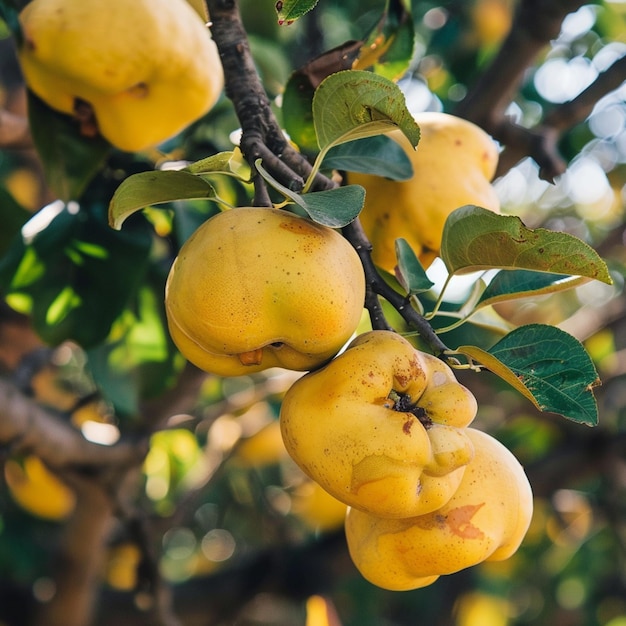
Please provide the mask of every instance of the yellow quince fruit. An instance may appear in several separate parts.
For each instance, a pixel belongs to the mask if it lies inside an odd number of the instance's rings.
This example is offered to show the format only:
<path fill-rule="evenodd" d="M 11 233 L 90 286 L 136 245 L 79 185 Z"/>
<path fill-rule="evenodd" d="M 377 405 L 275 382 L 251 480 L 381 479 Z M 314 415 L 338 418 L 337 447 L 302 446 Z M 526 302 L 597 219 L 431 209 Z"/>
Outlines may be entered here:
<path fill-rule="evenodd" d="M 186 358 L 205 371 L 224 376 L 251 374 L 272 367 L 303 371 L 317 368 L 334 356 L 350 338 L 359 324 L 365 299 L 365 277 L 359 257 L 349 242 L 335 230 L 284 210 L 268 208 L 240 207 L 215 215 L 198 228 L 184 244 L 170 271 L 166 285 L 165 304 L 171 337 Z"/>
<path fill-rule="evenodd" d="M 462 206 L 472 204 L 497 212 L 500 208 L 499 201 L 491 182 L 496 170 L 498 159 L 498 149 L 491 137 L 478 126 L 464 119 L 442 112 L 423 112 L 414 116 L 421 129 L 420 141 L 415 151 L 399 129 L 390 132 L 389 136 L 403 146 L 413 166 L 413 176 L 407 181 L 395 181 L 371 174 L 347 173 L 348 183 L 363 185 L 366 191 L 365 204 L 360 217 L 364 229 L 373 246 L 372 257 L 376 264 L 392 273 L 396 265 L 395 240 L 400 237 L 406 240 L 427 268 L 438 255 L 445 221 L 452 211 Z"/>
<path fill-rule="evenodd" d="M 477 407 L 476 400 L 469 390 L 457 382 L 450 368 L 437 358 L 417 350 L 405 339 L 395 332 L 379 330 L 360 334 L 342 353 L 321 369 L 304 376 L 293 384 L 284 396 L 280 416 L 281 429 L 287 451 L 302 470 L 338 500 L 372 514 L 393 518 L 410 517 L 438 509 L 453 496 L 474 453 L 472 443 L 465 433 L 465 427 L 475 418 Z"/>
<path fill-rule="evenodd" d="M 291 512 L 313 531 L 320 532 L 330 532 L 342 528 L 346 515 L 347 505 L 335 498 L 327 492 L 315 481 L 308 479 L 299 484 L 291 494 L 292 500 L 292 507 Z"/>
<path fill-rule="evenodd" d="M 76 498 L 74 491 L 64 483 L 46 467 L 39 457 L 32 455 L 27 455 L 21 463 L 13 459 L 7 461 L 4 468 L 4 476 L 12 497 L 20 506 L 32 514 L 48 520 L 59 521 L 66 519 L 74 510 Z"/>
<path fill-rule="evenodd" d="M 126 151 L 138 151 L 155 145 L 175 135 L 209 111 L 218 99 L 223 87 L 223 72 L 217 49 L 203 20 L 186 0 L 33 0 L 20 13 L 23 41 L 18 53 L 27 86 L 40 98 L 57 111 L 78 117 L 85 135 L 100 134 L 116 147 Z"/>
<path fill-rule="evenodd" d="M 347 514 L 345 528 L 350 555 L 361 574 L 372 583 L 386 589 L 400 591 L 414 589 L 431 584 L 441 575 L 450 574 L 485 561 L 505 560 L 517 551 L 529 527 L 533 510 L 532 490 L 522 466 L 511 452 L 497 440 L 484 432 L 469 428 L 466 432 L 474 447 L 474 457 L 468 464 L 458 489 L 444 506 L 425 515 L 401 519 L 385 519 L 350 508 Z"/>

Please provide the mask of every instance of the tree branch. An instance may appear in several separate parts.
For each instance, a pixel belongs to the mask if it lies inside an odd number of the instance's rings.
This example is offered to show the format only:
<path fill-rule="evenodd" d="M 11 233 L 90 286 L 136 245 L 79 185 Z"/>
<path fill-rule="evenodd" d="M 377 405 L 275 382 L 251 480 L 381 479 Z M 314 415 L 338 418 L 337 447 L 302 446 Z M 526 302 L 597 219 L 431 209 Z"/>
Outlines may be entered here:
<path fill-rule="evenodd" d="M 370 291 L 383 297 L 397 310 L 410 327 L 417 329 L 422 340 L 427 343 L 436 356 L 441 356 L 448 348 L 437 335 L 428 321 L 411 306 L 410 299 L 396 291 L 384 281 L 378 272 L 371 258 L 371 245 L 364 232 L 359 220 L 355 220 L 343 229 L 344 236 L 350 241 L 358 253 L 365 271 L 366 281 Z M 379 304 L 370 313 L 373 327 L 381 329 L 389 328 Z"/>
<path fill-rule="evenodd" d="M 212 25 L 212 34 L 219 51 L 225 77 L 225 92 L 233 103 L 242 131 L 240 146 L 253 171 L 256 171 L 254 164 L 258 158 L 262 158 L 266 166 L 276 168 L 280 182 L 288 178 L 288 185 L 297 192 L 304 184 L 299 171 L 290 171 L 279 161 L 283 156 L 295 151 L 289 144 L 272 113 L 268 97 L 258 76 L 250 51 L 247 35 L 241 20 L 237 0 L 208 0 L 207 4 Z M 254 177 L 255 197 L 255 205 L 270 206 L 271 202 L 262 178 L 258 174 Z"/>
<path fill-rule="evenodd" d="M 557 0 L 550 2 L 543 0 L 521 0 L 514 17 L 511 28 L 500 49 L 491 63 L 481 75 L 479 79 L 456 108 L 456 114 L 474 122 L 498 138 L 498 129 L 505 115 L 506 110 L 518 91 L 527 70 L 537 56 L 551 40 L 558 36 L 562 22 L 566 15 L 583 5 L 585 0 Z"/>
<path fill-rule="evenodd" d="M 594 107 L 601 98 L 621 86 L 626 79 L 626 55 L 617 60 L 605 70 L 599 74 L 595 80 L 575 98 L 556 107 L 545 116 L 543 124 L 556 130 L 563 131 L 585 120 L 591 113 Z"/>
<path fill-rule="evenodd" d="M 558 133 L 549 124 L 543 123 L 530 130 L 515 124 L 504 114 L 517 93 L 529 66 L 550 41 L 558 36 L 564 17 L 584 5 L 584 0 L 557 0 L 550 2 L 539 0 L 522 0 L 514 17 L 511 28 L 500 49 L 490 65 L 456 108 L 455 114 L 472 121 L 483 128 L 506 147 L 500 159 L 497 175 L 502 175 L 524 156 L 531 156 L 539 165 L 542 178 L 552 181 L 556 176 L 564 172 L 566 166 L 557 149 Z"/>
<path fill-rule="evenodd" d="M 33 626 L 89 626 L 92 622 L 95 603 L 100 591 L 106 543 L 113 519 L 113 502 L 102 488 L 91 479 L 73 479 L 73 486 L 77 495 L 76 507 L 71 517 L 65 526 L 54 569 L 55 594 L 49 603 L 42 605 Z"/>
<path fill-rule="evenodd" d="M 289 146 L 270 107 L 269 102 L 255 68 L 236 0 L 208 0 L 207 4 L 212 23 L 212 32 L 224 66 L 226 94 L 232 101 L 242 128 L 241 149 L 253 169 L 256 159 L 262 158 L 265 167 L 280 182 L 294 191 L 302 190 L 304 179 L 311 173 L 311 166 L 302 155 Z M 385 298 L 397 309 L 410 326 L 416 328 L 425 342 L 439 355 L 447 349 L 426 320 L 410 305 L 410 301 L 387 285 L 378 272 L 371 259 L 371 245 L 357 220 L 343 230 L 344 235 L 356 249 L 363 263 L 368 289 L 367 307 L 370 312 L 373 328 L 389 328 L 375 293 Z M 316 179 L 315 190 L 331 189 L 337 186 L 335 182 L 319 174 Z M 255 185 L 257 201 L 262 196 L 259 187 Z"/>
<path fill-rule="evenodd" d="M 5 380 L 0 379 L 0 445 L 9 447 L 13 453 L 26 453 L 33 452 L 48 465 L 59 470 L 80 469 L 104 469 L 130 467 L 140 461 L 145 454 L 147 443 L 143 441 L 131 441 L 123 440 L 111 446 L 100 445 L 86 440 L 79 431 L 50 411 L 44 409 Z"/>
<path fill-rule="evenodd" d="M 33 143 L 27 118 L 10 112 L 4 109 L 0 109 L 0 148 L 5 149 L 32 149 Z"/>

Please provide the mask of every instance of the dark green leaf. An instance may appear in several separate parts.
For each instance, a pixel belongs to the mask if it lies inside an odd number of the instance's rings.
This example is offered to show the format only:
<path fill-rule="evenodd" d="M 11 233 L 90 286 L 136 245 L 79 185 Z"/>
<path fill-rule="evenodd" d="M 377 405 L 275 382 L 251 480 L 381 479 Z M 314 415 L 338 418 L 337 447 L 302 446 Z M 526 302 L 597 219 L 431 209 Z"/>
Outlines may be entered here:
<path fill-rule="evenodd" d="M 136 211 L 151 205 L 181 200 L 198 199 L 202 198 L 210 199 L 216 197 L 216 192 L 212 185 L 201 177 L 184 170 L 164 171 L 141 172 L 128 177 L 120 185 L 113 196 L 109 206 L 109 222 L 112 227 L 119 230 L 126 219 Z"/>
<path fill-rule="evenodd" d="M 20 45 L 23 37 L 19 20 L 19 13 L 25 4 L 25 0 L 2 0 L 0 3 L 0 17 L 6 24 L 15 38 L 17 44 Z"/>
<path fill-rule="evenodd" d="M 12 240 L 19 232 L 22 226 L 32 215 L 20 205 L 4 187 L 0 187 L 0 205 L 2 208 L 2 227 L 0 230 L 0 255 L 4 253 Z"/>
<path fill-rule="evenodd" d="M 52 211 L 50 222 L 39 229 L 29 229 L 28 223 L 22 232 L 30 233 L 28 238 L 18 237 L 0 265 L 0 290 L 9 298 L 28 299 L 31 303 L 31 313 L 36 330 L 46 342 L 55 345 L 70 339 L 85 347 L 96 345 L 107 336 L 113 322 L 121 312 L 147 268 L 151 243 L 150 231 L 146 222 L 135 223 L 124 233 L 112 230 L 104 220 L 104 207 L 93 211 L 73 203 L 58 210 L 58 204 L 54 203 L 41 210 L 34 219 L 41 219 L 46 210 Z"/>
<path fill-rule="evenodd" d="M 376 175 L 399 181 L 411 179 L 413 172 L 413 167 L 404 149 L 395 141 L 384 135 L 379 135 L 342 144 L 329 150 L 322 162 L 323 168 L 365 173 Z"/>
<path fill-rule="evenodd" d="M 176 370 L 176 349 L 171 342 L 167 329 L 162 296 L 164 288 L 163 280 L 155 281 L 155 285 L 144 285 L 135 292 L 131 304 L 116 322 L 114 329 L 107 341 L 95 346 L 87 352 L 90 370 L 100 390 L 115 409 L 116 415 L 135 417 L 138 413 L 140 401 L 159 395 L 171 382 Z"/>
<path fill-rule="evenodd" d="M 434 284 L 428 277 L 418 258 L 405 239 L 397 239 L 395 242 L 396 255 L 398 262 L 396 274 L 398 280 L 406 290 L 408 294 L 412 295 L 428 291 Z"/>
<path fill-rule="evenodd" d="M 528 229 L 518 217 L 500 215 L 483 208 L 469 205 L 460 208 L 450 214 L 445 224 L 442 238 L 441 255 L 450 274 L 455 274 L 492 268 L 509 269 L 523 269 L 590 278 L 611 284 L 612 280 L 605 263 L 593 248 L 581 240 L 569 234 L 541 229 Z"/>
<path fill-rule="evenodd" d="M 534 404 L 539 410 L 553 412 L 585 425 L 596 425 L 598 421 L 597 406 L 593 391 L 600 383 L 594 364 L 583 346 L 576 338 L 551 325 L 533 324 L 518 328 L 507 335 L 487 351 L 473 346 L 462 346 L 457 350 L 480 363 L 514 387 Z"/>
<path fill-rule="evenodd" d="M 64 201 L 79 200 L 83 192 L 102 165 L 111 148 L 110 144 L 100 136 L 92 138 L 81 135 L 79 125 L 72 117 L 54 111 L 29 91 L 28 102 L 29 124 L 35 145 L 43 164 L 46 180 L 57 196 Z"/>
<path fill-rule="evenodd" d="M 316 6 L 318 0 L 278 0 L 275 5 L 279 25 L 290 25 Z"/>
<path fill-rule="evenodd" d="M 283 126 L 291 139 L 303 152 L 314 153 L 319 149 L 313 121 L 312 104 L 315 89 L 311 84 L 308 77 L 299 73 L 295 73 L 290 78 L 285 87 L 283 95 L 282 116 Z"/>
<path fill-rule="evenodd" d="M 302 202 L 301 206 L 314 221 L 332 228 L 342 228 L 354 220 L 358 215 L 363 207 L 365 196 L 365 189 L 358 185 L 349 185 L 329 190 L 300 195 Z"/>
<path fill-rule="evenodd" d="M 258 171 L 269 184 L 299 207 L 306 212 L 313 221 L 334 228 L 341 228 L 353 221 L 358 215 L 363 207 L 365 196 L 365 189 L 358 185 L 350 185 L 313 193 L 299 194 L 288 189 L 273 178 L 263 167 L 260 158 L 255 164 Z"/>
<path fill-rule="evenodd" d="M 370 72 L 348 70 L 333 74 L 324 80 L 317 89 L 313 101 L 313 116 L 318 142 L 321 150 L 326 150 L 333 146 L 360 138 L 378 135 L 399 127 L 414 147 L 418 144 L 420 134 L 419 127 L 406 107 L 405 98 L 398 86 L 390 80 Z"/>
<path fill-rule="evenodd" d="M 573 288 L 588 280 L 584 278 L 573 278 L 567 275 L 523 270 L 500 270 L 482 294 L 477 306 L 485 306 L 508 300 L 550 294 Z"/>

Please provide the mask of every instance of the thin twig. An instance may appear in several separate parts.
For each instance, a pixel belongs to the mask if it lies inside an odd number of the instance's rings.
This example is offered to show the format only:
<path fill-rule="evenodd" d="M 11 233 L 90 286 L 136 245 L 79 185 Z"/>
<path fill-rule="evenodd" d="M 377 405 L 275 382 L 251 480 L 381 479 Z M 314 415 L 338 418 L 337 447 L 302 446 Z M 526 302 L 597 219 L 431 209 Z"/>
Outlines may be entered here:
<path fill-rule="evenodd" d="M 358 253 L 364 268 L 367 283 L 372 291 L 387 300 L 400 314 L 408 325 L 417 330 L 421 338 L 431 349 L 436 356 L 442 355 L 448 348 L 440 339 L 428 321 L 411 306 L 410 300 L 387 284 L 376 269 L 371 257 L 371 244 L 364 233 L 359 220 L 355 220 L 343 229 L 344 236 L 352 243 Z M 376 308 L 376 322 L 379 328 L 384 328 L 382 320 L 382 311 Z M 375 320 L 371 319 L 374 327 Z"/>

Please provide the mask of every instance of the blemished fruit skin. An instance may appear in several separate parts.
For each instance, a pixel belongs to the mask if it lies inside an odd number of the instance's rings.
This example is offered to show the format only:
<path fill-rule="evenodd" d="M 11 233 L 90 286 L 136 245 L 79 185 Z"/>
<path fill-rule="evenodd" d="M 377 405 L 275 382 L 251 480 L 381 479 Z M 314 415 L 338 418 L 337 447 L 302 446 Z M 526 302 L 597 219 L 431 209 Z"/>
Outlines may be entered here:
<path fill-rule="evenodd" d="M 99 133 L 113 145 L 124 151 L 139 151 L 156 145 L 173 136 L 208 112 L 218 99 L 223 87 L 223 73 L 217 49 L 203 20 L 185 0 L 33 0 L 21 11 L 20 20 L 23 31 L 23 42 L 18 53 L 25 80 L 29 88 L 52 108 L 68 115 L 80 113 L 81 103 L 88 103 L 93 111 Z"/>
<path fill-rule="evenodd" d="M 347 240 L 334 230 L 283 210 L 264 208 L 240 207 L 226 211 L 209 219 L 195 231 L 183 246 L 169 273 L 165 296 L 166 310 L 171 337 L 186 358 L 205 371 L 224 376 L 244 375 L 275 367 L 305 371 L 321 366 L 342 348 L 357 328 L 363 310 L 365 294 L 365 277 L 359 257 Z"/>
<path fill-rule="evenodd" d="M 474 446 L 475 456 L 469 463 L 457 491 L 443 507 L 426 515 L 402 519 L 384 519 L 350 508 L 347 514 L 345 528 L 348 546 L 353 562 L 364 577 L 377 586 L 394 591 L 411 590 L 431 584 L 441 575 L 450 574 L 485 561 L 505 560 L 517 551 L 529 527 L 533 510 L 532 490 L 522 467 L 513 454 L 497 440 L 483 432 L 468 427 L 467 433 Z"/>
<path fill-rule="evenodd" d="M 453 210 L 465 205 L 476 205 L 496 212 L 500 210 L 499 200 L 491 182 L 496 170 L 498 159 L 497 145 L 485 131 L 467 120 L 442 112 L 422 112 L 414 116 L 422 134 L 416 150 L 398 129 L 388 135 L 403 146 L 413 166 L 413 176 L 407 181 L 395 181 L 378 176 L 360 173 L 347 173 L 348 183 L 362 185 L 366 191 L 365 203 L 360 218 L 364 230 L 373 245 L 372 258 L 378 266 L 392 273 L 396 265 L 395 242 L 396 238 L 405 238 L 424 266 L 428 267 L 439 253 L 444 225 L 448 216 Z"/>
<path fill-rule="evenodd" d="M 287 451 L 304 472 L 338 500 L 372 514 L 395 518 L 412 516 L 435 510 L 445 504 L 458 488 L 467 464 L 473 456 L 473 445 L 463 430 L 475 417 L 477 409 L 475 397 L 457 381 L 447 365 L 434 357 L 418 351 L 405 339 L 395 332 L 378 330 L 365 333 L 353 340 L 345 351 L 320 370 L 307 374 L 292 385 L 283 398 L 280 417 L 281 429 Z M 393 392 L 416 406 L 413 413 L 410 406 L 397 407 Z M 427 426 L 415 414 L 423 418 Z"/>

